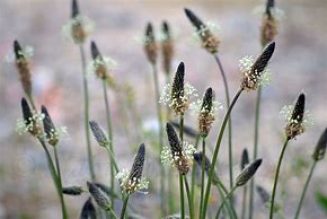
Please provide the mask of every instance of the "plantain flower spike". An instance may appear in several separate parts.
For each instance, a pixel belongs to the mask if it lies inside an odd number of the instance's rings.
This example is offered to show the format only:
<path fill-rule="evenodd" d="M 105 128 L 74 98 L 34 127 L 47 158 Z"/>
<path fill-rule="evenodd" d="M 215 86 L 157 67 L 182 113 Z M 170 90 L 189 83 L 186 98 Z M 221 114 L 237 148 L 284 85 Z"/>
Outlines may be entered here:
<path fill-rule="evenodd" d="M 152 65 L 155 65 L 157 61 L 157 50 L 158 50 L 154 32 L 152 24 L 149 22 L 146 27 L 145 34 L 144 49 L 146 54 L 149 61 Z"/>
<path fill-rule="evenodd" d="M 305 129 L 303 125 L 303 121 L 305 110 L 305 95 L 302 93 L 301 93 L 298 98 L 293 109 L 291 116 L 289 119 L 288 123 L 285 128 L 285 131 L 287 139 L 289 140 L 293 139 L 297 136 L 301 134 L 305 131 Z"/>
<path fill-rule="evenodd" d="M 255 161 L 250 164 L 245 168 L 242 171 L 236 179 L 236 186 L 242 186 L 246 184 L 255 174 L 257 170 L 260 166 L 262 162 L 262 159 L 256 159 Z"/>
<path fill-rule="evenodd" d="M 241 160 L 241 170 L 243 170 L 249 163 L 249 158 L 248 151 L 245 147 L 245 149 L 243 149 Z"/>
<path fill-rule="evenodd" d="M 25 54 L 21 46 L 17 40 L 15 40 L 13 44 L 13 46 L 15 57 L 16 66 L 19 73 L 21 83 L 24 91 L 27 96 L 30 97 L 32 96 L 32 85 L 31 78 L 30 65 L 28 59 Z"/>
<path fill-rule="evenodd" d="M 207 89 L 204 95 L 200 111 L 198 118 L 198 121 L 199 131 L 202 137 L 207 137 L 214 121 L 215 119 L 213 101 L 214 97 L 214 93 L 211 87 Z"/>
<path fill-rule="evenodd" d="M 87 182 L 87 184 L 89 192 L 98 205 L 100 207 L 104 210 L 108 211 L 111 210 L 112 204 L 111 206 L 110 200 L 107 194 L 98 187 L 92 182 Z"/>
<path fill-rule="evenodd" d="M 46 107 L 44 106 L 42 106 L 41 109 L 42 114 L 44 115 L 43 124 L 45 135 L 46 138 L 49 144 L 53 146 L 56 146 L 59 141 L 59 134 L 56 129 L 50 116 Z"/>
<path fill-rule="evenodd" d="M 162 26 L 162 32 L 163 38 L 161 44 L 163 60 L 163 67 L 166 74 L 170 74 L 171 70 L 172 61 L 174 53 L 174 49 L 173 40 L 171 34 L 171 29 L 167 21 L 163 21 Z"/>
<path fill-rule="evenodd" d="M 316 146 L 313 154 L 312 157 L 315 161 L 318 161 L 324 158 L 326 152 L 327 144 L 327 128 L 326 128 L 323 133 L 322 133 Z"/>
<path fill-rule="evenodd" d="M 275 4 L 274 0 L 267 0 L 263 17 L 261 28 L 261 42 L 262 46 L 266 46 L 268 43 L 273 41 L 278 33 L 277 26 L 278 28 L 278 23 L 276 18 L 275 17 L 273 11 L 272 13 L 273 8 L 274 10 Z"/>
<path fill-rule="evenodd" d="M 267 65 L 273 54 L 275 49 L 275 42 L 271 42 L 265 47 L 263 51 L 258 58 L 254 61 L 251 58 L 247 57 L 243 58 L 240 62 L 240 69 L 243 76 L 241 83 L 241 89 L 249 91 L 251 90 L 255 90 L 260 86 L 263 79 L 263 76 L 268 74 L 268 70 L 266 69 Z"/>
<path fill-rule="evenodd" d="M 201 40 L 202 44 L 202 47 L 208 51 L 210 53 L 214 54 L 218 52 L 218 47 L 220 43 L 220 41 L 217 37 L 213 35 L 211 31 L 203 21 L 199 18 L 189 9 L 185 8 L 184 10 L 186 15 L 194 27 L 196 28 L 197 34 Z"/>

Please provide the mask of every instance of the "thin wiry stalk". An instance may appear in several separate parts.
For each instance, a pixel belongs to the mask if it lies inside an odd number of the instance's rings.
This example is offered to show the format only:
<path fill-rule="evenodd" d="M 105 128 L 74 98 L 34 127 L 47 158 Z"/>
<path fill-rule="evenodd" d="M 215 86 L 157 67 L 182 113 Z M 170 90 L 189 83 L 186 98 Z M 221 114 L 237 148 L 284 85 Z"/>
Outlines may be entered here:
<path fill-rule="evenodd" d="M 219 219 L 219 216 L 222 209 L 226 201 L 230 200 L 230 199 L 232 196 L 234 192 L 238 187 L 236 186 L 232 188 L 230 192 L 226 195 L 218 209 L 215 217 L 217 219 Z"/>
<path fill-rule="evenodd" d="M 241 215 L 241 219 L 245 219 L 246 210 L 246 206 L 247 202 L 246 204 L 247 196 L 247 186 L 245 185 L 243 189 L 243 193 L 242 206 Z"/>
<path fill-rule="evenodd" d="M 196 178 L 195 166 L 197 165 L 194 161 L 192 169 L 191 182 L 191 192 L 192 200 L 194 203 L 195 191 L 195 176 Z M 198 148 L 198 146 L 200 139 L 200 135 L 197 135 L 195 142 L 195 148 Z"/>
<path fill-rule="evenodd" d="M 201 186 L 200 203 L 200 208 L 198 209 L 202 209 L 203 204 L 204 192 L 205 175 L 205 160 L 206 162 L 205 155 L 205 142 L 206 140 L 204 136 L 202 139 L 202 155 L 201 172 Z M 201 218 L 201 211 L 199 211 L 199 218 Z"/>
<path fill-rule="evenodd" d="M 254 139 L 253 158 L 254 160 L 257 159 L 257 154 L 259 138 L 259 132 L 260 118 L 260 114 L 261 96 L 262 90 L 261 86 L 259 86 L 257 92 L 256 104 L 255 111 L 255 116 L 254 135 Z M 253 213 L 254 192 L 255 180 L 254 176 L 251 180 L 250 185 L 249 204 L 249 219 L 252 219 Z"/>
<path fill-rule="evenodd" d="M 226 187 L 218 177 L 217 178 L 217 182 L 216 186 L 218 190 L 221 197 L 223 197 L 223 196 L 228 194 L 228 191 Z M 226 204 L 226 207 L 229 213 L 231 219 L 232 217 L 237 218 L 237 215 L 234 207 L 230 201 L 228 201 L 230 202 Z"/>
<path fill-rule="evenodd" d="M 222 123 L 214 151 L 210 169 L 209 172 L 208 178 L 205 195 L 203 207 L 202 212 L 202 217 L 200 218 L 205 218 L 206 212 L 207 207 L 209 199 L 211 188 L 211 183 L 213 178 L 215 166 L 217 160 L 218 154 L 225 129 L 228 121 L 229 121 L 229 117 L 235 104 L 243 91 L 243 89 L 239 89 L 239 90 L 233 99 L 230 106 L 227 111 Z"/>
<path fill-rule="evenodd" d="M 192 199 L 190 190 L 188 182 L 186 177 L 185 175 L 183 176 L 185 185 L 186 191 L 189 207 L 189 215 L 190 219 L 194 219 L 194 208 L 193 201 Z"/>
<path fill-rule="evenodd" d="M 160 92 L 157 67 L 155 64 L 152 64 L 153 77 L 154 81 L 155 93 L 155 100 L 157 113 L 157 117 L 159 125 L 159 145 L 160 149 L 159 156 L 159 164 L 160 162 L 160 152 L 162 151 L 163 147 L 163 121 L 161 109 L 159 102 L 160 98 Z M 161 209 L 165 215 L 166 213 L 166 208 L 165 204 L 166 202 L 166 198 L 165 191 L 166 193 L 165 184 L 165 170 L 163 165 L 160 165 L 160 181 L 161 205 Z"/>
<path fill-rule="evenodd" d="M 296 213 L 294 218 L 297 219 L 299 218 L 300 213 L 302 206 L 305 195 L 308 188 L 308 186 L 313 174 L 317 161 L 315 160 L 312 165 L 308 176 L 303 189 L 302 192 L 300 200 L 297 208 Z"/>
<path fill-rule="evenodd" d="M 82 65 L 83 81 L 84 104 L 84 121 L 86 140 L 87 149 L 88 161 L 90 175 L 92 180 L 94 181 L 96 177 L 95 175 L 93 157 L 92 151 L 90 138 L 89 121 L 89 96 L 88 85 L 86 67 L 86 61 L 85 52 L 82 44 L 79 46 L 80 52 Z"/>
<path fill-rule="evenodd" d="M 115 175 L 114 170 L 115 172 L 114 164 L 114 160 L 113 160 L 114 155 L 113 140 L 112 121 L 111 113 L 109 105 L 109 99 L 107 89 L 106 81 L 104 80 L 103 79 L 102 83 L 104 98 L 106 114 L 106 119 L 108 131 L 109 143 L 109 149 L 113 157 L 111 155 L 110 158 L 110 185 L 113 190 L 115 185 L 115 181 L 114 177 Z M 115 198 L 111 197 L 111 202 L 113 209 L 114 207 L 114 199 Z"/>
<path fill-rule="evenodd" d="M 180 194 L 180 205 L 181 215 L 180 217 L 181 219 L 185 219 L 185 215 L 184 202 L 184 195 L 183 180 L 183 176 L 180 172 L 179 174 L 179 178 Z"/>
<path fill-rule="evenodd" d="M 229 168 L 229 174 L 230 190 L 233 186 L 233 161 L 232 138 L 232 120 L 230 115 L 228 123 L 228 150 Z M 229 89 L 227 80 L 226 75 L 221 62 L 219 58 L 218 53 L 215 53 L 214 56 L 220 70 L 220 71 L 223 81 L 225 93 L 226 107 L 228 109 L 230 105 L 230 100 Z"/>
<path fill-rule="evenodd" d="M 120 219 L 124 219 L 125 213 L 126 211 L 129 198 L 129 196 L 125 197 L 122 210 L 121 212 Z"/>
<path fill-rule="evenodd" d="M 272 219 L 273 219 L 274 210 L 275 198 L 275 197 L 277 186 L 280 170 L 281 165 L 284 154 L 289 141 L 288 138 L 287 138 L 284 143 L 281 153 L 279 157 L 276 171 L 275 175 L 273 188 L 271 202 L 270 210 L 270 214 L 269 218 Z"/>
<path fill-rule="evenodd" d="M 116 172 L 119 172 L 119 169 L 116 161 L 114 155 L 109 147 L 110 146 L 106 146 L 106 148 L 109 158 L 112 163 L 113 167 Z"/>
<path fill-rule="evenodd" d="M 66 208 L 63 197 L 61 188 L 60 187 L 59 179 L 58 174 L 56 169 L 49 151 L 43 139 L 39 138 L 38 139 L 43 148 L 45 152 L 48 164 L 48 165 L 53 182 L 54 182 L 57 193 L 60 200 L 61 207 L 63 219 L 68 219 L 67 209 Z"/>

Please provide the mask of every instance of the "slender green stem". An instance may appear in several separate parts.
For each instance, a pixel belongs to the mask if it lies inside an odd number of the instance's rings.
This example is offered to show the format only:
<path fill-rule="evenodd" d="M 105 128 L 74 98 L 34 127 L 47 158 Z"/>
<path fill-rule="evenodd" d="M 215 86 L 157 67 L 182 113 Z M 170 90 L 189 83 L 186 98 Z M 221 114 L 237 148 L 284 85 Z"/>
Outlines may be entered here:
<path fill-rule="evenodd" d="M 194 202 L 195 192 L 195 181 L 196 173 L 195 169 L 197 164 L 194 161 L 193 165 L 191 179 L 191 193 L 193 202 Z M 195 147 L 197 150 L 198 146 L 200 139 L 200 135 L 197 135 L 195 142 Z"/>
<path fill-rule="evenodd" d="M 280 170 L 280 169 L 282 162 L 283 157 L 285 152 L 285 150 L 288 144 L 289 140 L 290 139 L 286 139 L 282 148 L 281 154 L 280 154 L 279 158 L 275 175 L 273 188 L 271 200 L 270 213 L 269 219 L 273 219 L 274 210 L 275 198 L 275 197 L 277 186 Z"/>
<path fill-rule="evenodd" d="M 89 121 L 89 97 L 88 84 L 86 68 L 86 61 L 85 52 L 82 44 L 79 46 L 80 52 L 82 65 L 83 81 L 84 104 L 84 124 L 86 139 L 87 150 L 88 160 L 89 170 L 91 178 L 94 181 L 96 177 L 95 175 L 93 157 L 92 151 L 90 138 Z"/>
<path fill-rule="evenodd" d="M 260 122 L 259 124 L 260 118 L 260 113 L 261 97 L 262 89 L 260 85 L 257 91 L 256 105 L 255 110 L 255 116 L 254 135 L 254 141 L 253 156 L 253 160 L 257 159 L 257 155 L 259 138 L 259 128 Z M 255 177 L 252 177 L 250 184 L 249 204 L 249 219 L 252 219 L 253 215 L 253 211 L 254 193 Z"/>
<path fill-rule="evenodd" d="M 160 162 L 160 154 L 163 148 L 163 120 L 162 116 L 161 107 L 159 103 L 160 97 L 160 92 L 157 67 L 154 63 L 152 67 L 155 91 L 155 100 L 157 113 L 157 117 L 159 126 L 159 136 L 158 136 L 160 152 L 159 150 L 159 164 Z M 161 203 L 161 210 L 163 211 L 163 215 L 165 215 L 167 211 L 166 210 L 166 196 L 165 191 L 166 193 L 165 182 L 165 170 L 163 165 L 160 165 L 160 183 Z"/>
<path fill-rule="evenodd" d="M 123 207 L 121 212 L 120 219 L 124 219 L 125 213 L 126 211 L 129 198 L 129 196 L 128 196 L 126 197 L 125 198 L 123 203 Z"/>
<path fill-rule="evenodd" d="M 181 215 L 181 219 L 185 219 L 185 210 L 184 206 L 185 208 L 184 201 L 184 195 L 183 180 L 183 176 L 180 172 L 179 174 L 179 178 L 180 194 L 180 205 Z"/>
<path fill-rule="evenodd" d="M 40 138 L 38 138 L 39 141 L 43 148 L 45 152 L 51 176 L 55 186 L 60 202 L 61 206 L 62 215 L 63 219 L 68 219 L 67 209 L 66 208 L 63 197 L 62 190 L 61 180 L 59 178 L 59 173 L 58 171 L 60 168 L 56 170 L 55 166 L 52 159 L 51 155 L 48 149 L 44 140 Z M 58 167 L 59 165 L 59 159 L 57 162 L 57 156 L 55 151 L 56 163 L 58 162 Z"/>
<path fill-rule="evenodd" d="M 201 171 L 202 169 L 201 174 L 201 188 L 200 201 L 200 205 L 199 209 L 202 209 L 203 205 L 204 190 L 205 176 L 205 139 L 206 141 L 205 137 L 202 137 L 202 156 Z M 201 211 L 199 211 L 199 218 L 201 218 Z"/>
<path fill-rule="evenodd" d="M 118 174 L 119 170 L 115 157 L 114 156 L 114 155 L 109 147 L 110 146 L 106 146 L 106 150 L 110 160 L 112 163 L 114 169 Z"/>
<path fill-rule="evenodd" d="M 188 201 L 189 209 L 189 215 L 190 219 L 194 219 L 194 206 L 193 201 L 191 196 L 191 192 L 189 186 L 186 176 L 185 175 L 183 176 L 186 190 L 187 197 Z"/>
<path fill-rule="evenodd" d="M 241 219 L 245 219 L 246 210 L 246 206 L 247 202 L 246 204 L 247 198 L 247 185 L 244 185 L 243 192 L 242 208 L 241 213 Z"/>
<path fill-rule="evenodd" d="M 232 119 L 230 115 L 228 123 L 228 150 L 229 168 L 229 174 L 230 190 L 233 186 L 233 161 L 232 138 Z M 225 72 L 223 68 L 222 64 L 218 55 L 218 53 L 217 53 L 213 55 L 218 65 L 223 81 L 225 93 L 226 107 L 227 108 L 229 108 L 230 104 L 230 98 L 228 84 Z"/>
<path fill-rule="evenodd" d="M 236 186 L 235 185 L 227 195 L 226 195 L 217 211 L 215 218 L 218 219 L 219 219 L 219 216 L 222 209 L 226 201 L 230 200 L 230 199 L 232 196 L 234 192 L 238 187 Z"/>
<path fill-rule="evenodd" d="M 110 185 L 113 190 L 114 190 L 115 184 L 115 177 L 114 179 L 115 174 L 114 161 L 113 159 L 114 155 L 113 140 L 112 120 L 109 104 L 109 99 L 107 89 L 106 81 L 104 80 L 102 80 L 102 85 L 103 89 L 104 99 L 106 114 L 106 119 L 108 131 L 109 141 L 109 146 L 110 154 L 112 154 L 113 156 L 111 156 L 110 157 Z M 111 196 L 112 209 L 113 207 L 114 209 L 114 197 Z"/>
<path fill-rule="evenodd" d="M 308 188 L 308 186 L 313 174 L 317 161 L 315 160 L 312 165 L 308 176 L 303 189 L 302 192 L 299 204 L 298 205 L 295 216 L 294 218 L 297 219 L 299 218 L 300 213 L 304 199 L 306 192 Z"/>
<path fill-rule="evenodd" d="M 222 123 L 218 136 L 212 159 L 208 177 L 206 189 L 204 201 L 202 213 L 202 217 L 200 218 L 205 218 L 206 212 L 210 194 L 211 188 L 211 184 L 214 173 L 215 166 L 218 156 L 218 154 L 222 140 L 224 131 L 226 127 L 228 120 L 229 122 L 229 117 L 235 104 L 240 96 L 243 90 L 244 89 L 239 89 L 232 101 L 230 106 L 227 111 Z"/>

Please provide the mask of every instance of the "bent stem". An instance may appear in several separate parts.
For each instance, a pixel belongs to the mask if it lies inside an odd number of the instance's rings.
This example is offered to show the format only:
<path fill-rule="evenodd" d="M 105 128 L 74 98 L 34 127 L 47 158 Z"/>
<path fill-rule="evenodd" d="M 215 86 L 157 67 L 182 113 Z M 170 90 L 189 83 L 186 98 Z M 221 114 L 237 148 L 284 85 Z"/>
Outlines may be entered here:
<path fill-rule="evenodd" d="M 215 218 L 218 219 L 219 219 L 219 216 L 222 209 L 226 201 L 230 199 L 232 196 L 234 192 L 238 187 L 236 186 L 235 185 L 227 195 L 226 195 L 217 211 Z"/>
<path fill-rule="evenodd" d="M 190 219 L 194 219 L 194 208 L 193 201 L 192 199 L 190 190 L 188 182 L 186 177 L 185 175 L 183 176 L 185 185 L 186 191 L 189 207 L 189 213 Z"/>
<path fill-rule="evenodd" d="M 254 139 L 253 158 L 254 160 L 257 159 L 257 152 L 259 137 L 259 126 L 260 114 L 261 96 L 261 87 L 260 85 L 257 91 L 256 105 L 255 112 L 255 116 L 254 135 Z M 249 205 L 249 219 L 252 219 L 253 214 L 253 210 L 254 194 L 255 177 L 254 176 L 251 180 L 250 184 Z"/>
<path fill-rule="evenodd" d="M 105 80 L 102 80 L 102 85 L 103 89 L 104 99 L 106 114 L 106 119 L 108 131 L 109 141 L 109 146 L 110 154 L 113 156 L 110 156 L 110 185 L 113 190 L 114 188 L 114 178 L 115 172 L 114 174 L 115 169 L 114 166 L 114 162 L 116 166 L 116 164 L 113 159 L 114 155 L 113 142 L 112 120 L 111 113 L 109 105 L 109 101 L 107 89 L 106 82 Z M 111 197 L 112 208 L 114 208 L 114 199 L 115 198 Z"/>
<path fill-rule="evenodd" d="M 201 211 L 203 204 L 204 191 L 205 175 L 205 159 L 206 161 L 205 156 L 205 139 L 206 141 L 205 137 L 202 137 L 202 155 L 201 172 L 201 188 L 200 201 L 200 205 L 199 210 L 200 208 L 199 214 L 199 218 L 201 218 Z"/>
<path fill-rule="evenodd" d="M 206 212 L 210 194 L 211 188 L 211 182 L 213 178 L 214 172 L 214 168 L 217 160 L 218 154 L 225 129 L 228 121 L 229 121 L 229 117 L 234 106 L 241 94 L 243 90 L 244 89 L 240 88 L 234 97 L 229 108 L 224 117 L 220 130 L 217 140 L 213 155 L 213 156 L 207 182 L 205 196 L 203 205 L 202 216 L 201 218 L 205 218 Z"/>
<path fill-rule="evenodd" d="M 122 210 L 121 212 L 120 219 L 124 219 L 125 214 L 127 207 L 129 196 L 128 196 L 126 197 L 125 197 Z"/>
<path fill-rule="evenodd" d="M 160 150 L 159 153 L 159 164 L 160 162 L 160 152 L 162 151 L 163 147 L 163 121 L 161 109 L 159 102 L 160 98 L 160 93 L 158 75 L 157 66 L 154 64 L 152 64 L 153 77 L 154 81 L 155 93 L 155 100 L 157 113 L 157 117 L 159 126 L 159 135 L 158 137 Z M 166 182 L 165 175 L 165 170 L 163 165 L 160 165 L 160 181 L 161 205 L 161 209 L 163 212 L 163 214 L 166 214 L 166 208 L 165 203 L 166 199 L 165 190 L 166 192 L 165 185 L 165 180 Z"/>
<path fill-rule="evenodd" d="M 83 81 L 84 104 L 84 124 L 86 139 L 87 150 L 88 160 L 89 170 L 92 181 L 94 181 L 96 177 L 95 175 L 93 158 L 91 145 L 90 136 L 90 132 L 88 124 L 89 120 L 89 96 L 88 85 L 86 67 L 86 62 L 85 53 L 82 45 L 79 46 L 80 52 L 82 65 Z"/>
<path fill-rule="evenodd" d="M 299 217 L 302 206 L 306 192 L 308 188 L 308 186 L 313 174 L 317 161 L 315 160 L 312 165 L 307 179 L 305 183 L 304 188 L 303 188 L 301 196 L 300 201 L 297 208 L 296 213 L 294 218 L 297 219 L 299 218 L 297 217 Z"/>
<path fill-rule="evenodd" d="M 284 154 L 289 141 L 289 139 L 286 139 L 285 141 L 280 155 L 279 158 L 275 175 L 274 183 L 273 188 L 271 202 L 270 210 L 270 214 L 269 218 L 272 219 L 273 219 L 274 210 L 275 198 L 275 197 L 277 186 L 280 170 L 281 165 Z"/>
<path fill-rule="evenodd" d="M 230 189 L 232 189 L 233 185 L 233 159 L 232 154 L 233 156 L 232 145 L 232 120 L 230 115 L 228 122 L 228 150 L 229 168 L 229 175 Z M 223 81 L 225 93 L 226 107 L 229 108 L 230 106 L 230 100 L 229 89 L 227 80 L 226 75 L 219 57 L 217 52 L 215 55 L 214 53 L 214 57 L 218 65 Z"/>

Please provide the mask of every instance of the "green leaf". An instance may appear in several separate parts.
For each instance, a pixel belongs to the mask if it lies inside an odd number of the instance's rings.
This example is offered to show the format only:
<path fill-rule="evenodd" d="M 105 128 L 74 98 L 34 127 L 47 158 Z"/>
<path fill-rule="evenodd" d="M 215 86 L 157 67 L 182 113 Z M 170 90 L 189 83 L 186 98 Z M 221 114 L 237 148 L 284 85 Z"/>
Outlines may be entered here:
<path fill-rule="evenodd" d="M 327 215 L 327 196 L 323 194 L 320 192 L 316 192 L 315 196 L 316 198 L 317 203 L 320 205 L 320 206 L 325 212 Z"/>

